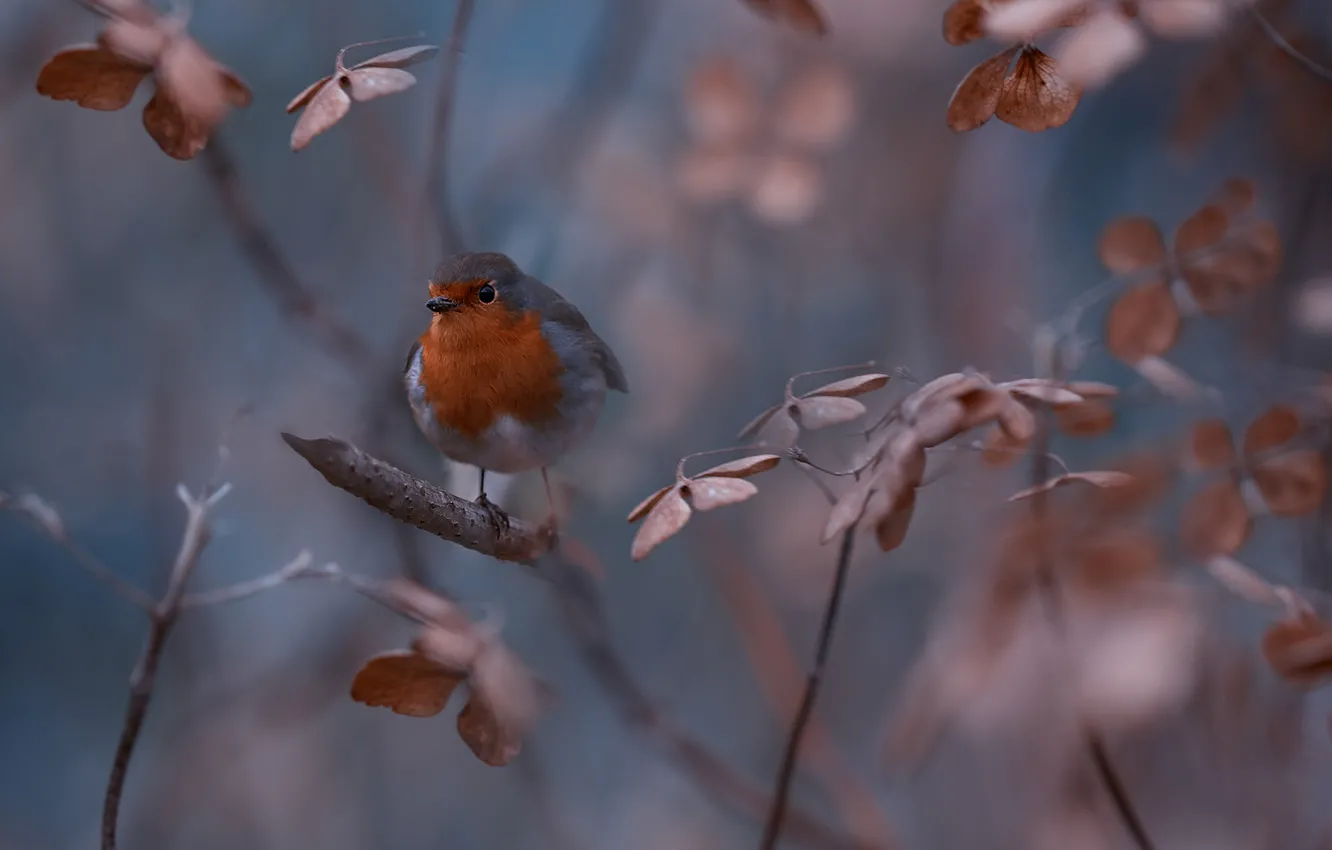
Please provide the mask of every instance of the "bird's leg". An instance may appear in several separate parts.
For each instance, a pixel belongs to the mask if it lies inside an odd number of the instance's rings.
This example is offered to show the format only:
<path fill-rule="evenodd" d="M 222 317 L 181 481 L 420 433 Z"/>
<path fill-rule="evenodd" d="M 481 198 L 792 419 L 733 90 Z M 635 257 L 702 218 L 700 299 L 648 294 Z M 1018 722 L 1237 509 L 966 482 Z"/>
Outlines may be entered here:
<path fill-rule="evenodd" d="M 558 535 L 558 519 L 555 507 L 551 488 L 546 467 L 541 467 L 541 473 L 547 498 L 549 513 L 547 519 L 541 527 L 547 529 L 553 541 Z"/>
<path fill-rule="evenodd" d="M 502 531 L 509 527 L 509 517 L 499 506 L 489 500 L 486 495 L 484 485 L 486 470 L 479 467 L 480 476 L 479 493 L 475 503 L 484 510 L 497 530 Z"/>

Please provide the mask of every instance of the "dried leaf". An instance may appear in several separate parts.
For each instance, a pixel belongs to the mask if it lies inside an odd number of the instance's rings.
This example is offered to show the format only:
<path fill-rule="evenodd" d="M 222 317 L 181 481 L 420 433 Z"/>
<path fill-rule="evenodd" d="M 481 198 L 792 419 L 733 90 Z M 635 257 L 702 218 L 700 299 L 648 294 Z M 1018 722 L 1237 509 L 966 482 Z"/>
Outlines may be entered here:
<path fill-rule="evenodd" d="M 1127 486 L 1134 483 L 1134 476 L 1123 472 L 1106 470 L 1062 474 L 1049 479 L 1041 484 L 1022 490 L 1009 497 L 1010 502 L 1022 500 L 1073 482 L 1082 482 L 1103 488 L 1108 487 Z"/>
<path fill-rule="evenodd" d="M 1303 616 L 1277 622 L 1265 633 L 1262 643 L 1263 653 L 1275 672 L 1287 679 L 1302 685 L 1316 685 L 1332 674 L 1332 632 L 1324 622 L 1313 616 Z"/>
<path fill-rule="evenodd" d="M 745 3 L 767 17 L 787 24 L 797 30 L 818 36 L 823 36 L 829 31 L 825 16 L 812 0 L 744 0 Z"/>
<path fill-rule="evenodd" d="M 206 146 L 210 131 L 209 127 L 188 117 L 175 103 L 164 89 L 159 89 L 150 100 L 143 111 L 143 126 L 165 154 L 179 160 L 188 160 L 193 158 Z"/>
<path fill-rule="evenodd" d="M 694 478 L 713 477 L 747 478 L 773 468 L 781 461 L 781 456 L 770 454 L 761 454 L 746 457 L 724 463 L 710 468 L 699 474 Z"/>
<path fill-rule="evenodd" d="M 871 373 L 852 377 L 833 382 L 803 394 L 802 398 L 808 398 L 816 396 L 835 397 L 850 397 L 863 395 L 879 389 L 887 385 L 892 377 L 887 374 Z"/>
<path fill-rule="evenodd" d="M 522 743 L 535 721 L 540 707 L 540 689 L 530 673 L 514 654 L 501 645 L 492 645 L 478 658 L 472 672 L 472 694 L 458 718 L 457 727 L 460 736 L 478 758 L 490 766 L 505 766 L 521 751 Z"/>
<path fill-rule="evenodd" d="M 1269 510 L 1273 515 L 1284 517 L 1302 516 L 1311 513 L 1321 505 L 1326 487 L 1326 471 L 1320 454 L 1313 450 L 1300 450 L 1263 461 L 1252 468 L 1251 475 Z"/>
<path fill-rule="evenodd" d="M 132 62 L 103 47 L 96 45 L 77 45 L 60 50 L 43 65 L 36 83 L 38 93 L 56 100 L 71 100 L 86 108 L 104 111 L 120 110 L 131 101 L 137 87 L 152 69 L 150 65 Z"/>
<path fill-rule="evenodd" d="M 1124 292 L 1109 311 L 1106 336 L 1106 346 L 1114 356 L 1129 364 L 1134 364 L 1148 357 L 1161 355 L 1171 348 L 1177 340 L 1180 328 L 1180 316 L 1178 308 L 1167 287 L 1158 281 L 1133 287 Z"/>
<path fill-rule="evenodd" d="M 999 119 L 1027 132 L 1038 132 L 1062 126 L 1073 115 L 1080 98 L 1081 91 L 1062 78 L 1053 59 L 1035 47 L 1026 46 L 1021 51 L 1012 71 L 1005 81 L 995 112 Z"/>
<path fill-rule="evenodd" d="M 290 114 L 307 105 L 319 90 L 333 79 L 333 75 L 328 75 L 313 83 L 305 89 L 290 101 L 286 108 L 286 112 Z"/>
<path fill-rule="evenodd" d="M 1196 211 L 1180 225 L 1176 232 L 1174 240 L 1174 251 L 1181 259 L 1191 254 L 1212 248 L 1224 239 L 1230 224 L 1229 218 L 1219 205 L 1209 204 Z"/>
<path fill-rule="evenodd" d="M 411 650 L 395 650 L 380 654 L 370 659 L 355 676 L 351 688 L 351 697 L 358 702 L 371 706 L 387 706 L 396 713 L 416 717 L 426 717 L 436 715 L 442 711 L 454 689 L 465 680 L 466 676 L 450 670 Z"/>
<path fill-rule="evenodd" d="M 914 512 L 917 491 L 911 487 L 894 504 L 889 513 L 875 525 L 875 534 L 882 551 L 891 551 L 899 547 L 904 542 Z"/>
<path fill-rule="evenodd" d="M 665 495 L 676 487 L 676 483 L 661 488 L 649 496 L 637 505 L 630 513 L 627 518 L 628 523 L 633 523 L 644 517 Z"/>
<path fill-rule="evenodd" d="M 1227 6 L 1217 0 L 1149 0 L 1138 4 L 1139 16 L 1147 26 L 1159 35 L 1169 38 L 1192 37 L 1211 34 L 1220 30 L 1225 22 Z"/>
<path fill-rule="evenodd" d="M 1200 558 L 1219 554 L 1232 555 L 1244 545 L 1251 528 L 1251 517 L 1239 489 L 1233 480 L 1226 479 L 1214 482 L 1198 491 L 1184 506 L 1181 519 L 1181 539 L 1186 549 L 1193 555 Z"/>
<path fill-rule="evenodd" d="M 631 558 L 636 561 L 643 559 L 655 548 L 667 539 L 680 531 L 688 521 L 692 512 L 690 507 L 678 489 L 674 488 L 670 492 L 660 499 L 648 514 L 644 523 L 634 538 L 631 551 Z"/>
<path fill-rule="evenodd" d="M 354 66 L 353 70 L 373 67 L 384 68 L 404 68 L 426 61 L 439 53 L 439 47 L 434 45 L 416 45 L 398 49 L 381 54 L 359 63 Z"/>
<path fill-rule="evenodd" d="M 775 414 L 785 408 L 785 403 L 772 406 L 755 417 L 743 427 L 736 437 L 739 439 L 749 439 L 755 436 L 771 418 Z"/>
<path fill-rule="evenodd" d="M 690 481 L 686 487 L 686 493 L 694 509 L 704 511 L 746 500 L 757 494 L 757 487 L 749 481 L 739 478 L 718 478 L 702 477 Z"/>
<path fill-rule="evenodd" d="M 1024 379 L 1002 383 L 999 387 L 1020 398 L 1053 406 L 1077 404 L 1083 399 L 1079 394 L 1052 381 L 1041 379 Z"/>
<path fill-rule="evenodd" d="M 943 18 L 943 34 L 945 41 L 951 45 L 960 46 L 983 38 L 985 33 L 981 22 L 986 12 L 977 0 L 955 0 L 946 11 Z"/>
<path fill-rule="evenodd" d="M 447 670 L 464 674 L 470 669 L 485 647 L 482 637 L 470 622 L 459 622 L 454 629 L 437 625 L 424 628 L 411 645 L 414 651 Z"/>
<path fill-rule="evenodd" d="M 231 106 L 248 106 L 251 96 L 249 90 L 234 74 L 221 66 L 194 40 L 183 34 L 177 34 L 169 39 L 155 65 L 155 76 L 159 91 L 166 91 L 173 103 L 190 122 L 203 128 L 206 135 L 210 135 L 224 118 Z"/>
<path fill-rule="evenodd" d="M 1072 13 L 1085 4 L 1085 0 L 1014 0 L 991 8 L 984 17 L 984 27 L 987 34 L 996 40 L 1028 42 L 1038 35 L 1063 25 Z"/>
<path fill-rule="evenodd" d="M 853 398 L 834 396 L 816 396 L 796 400 L 797 416 L 800 427 L 810 431 L 853 421 L 864 415 L 867 410 L 864 404 Z"/>
<path fill-rule="evenodd" d="M 1037 425 L 1035 415 L 1023 405 L 1016 403 L 1012 403 L 1004 406 L 997 416 L 997 422 L 1000 428 L 1013 441 L 1025 444 L 1035 436 Z"/>
<path fill-rule="evenodd" d="M 722 148 L 744 142 L 754 130 L 758 117 L 758 97 L 749 76 L 729 57 L 709 59 L 699 64 L 689 76 L 685 96 L 686 115 L 690 129 L 696 139 L 714 148 Z"/>
<path fill-rule="evenodd" d="M 1275 404 L 1254 420 L 1246 429 L 1243 442 L 1243 453 L 1246 458 L 1252 458 L 1258 455 L 1286 445 L 1298 436 L 1303 428 L 1299 412 L 1287 404 Z"/>
<path fill-rule="evenodd" d="M 330 128 L 345 116 L 350 109 L 351 99 L 346 90 L 351 85 L 345 76 L 340 75 L 323 87 L 309 99 L 304 112 L 294 127 L 290 141 L 291 150 L 296 151 L 303 149 L 316 136 Z"/>
<path fill-rule="evenodd" d="M 1161 561 L 1160 544 L 1154 535 L 1145 531 L 1119 532 L 1108 538 L 1097 536 L 1085 541 L 1075 541 L 1070 557 L 1074 566 L 1073 577 L 1080 589 L 1096 593 L 1118 592 L 1155 576 L 1160 572 Z"/>
<path fill-rule="evenodd" d="M 1115 421 L 1114 410 L 1107 404 L 1100 401 L 1087 401 L 1079 404 L 1059 407 L 1055 413 L 1057 426 L 1062 432 L 1071 436 L 1082 437 L 1100 436 L 1108 432 L 1113 428 Z"/>
<path fill-rule="evenodd" d="M 1170 397 L 1185 400 L 1192 400 L 1201 396 L 1204 389 L 1185 372 L 1162 358 L 1152 356 L 1142 359 L 1133 365 L 1136 371 L 1160 392 Z"/>
<path fill-rule="evenodd" d="M 832 508 L 821 536 L 821 542 L 825 544 L 855 525 L 864 514 L 870 497 L 875 491 L 876 479 L 867 476 L 862 478 L 840 496 Z"/>
<path fill-rule="evenodd" d="M 1238 459 L 1235 451 L 1232 433 L 1226 422 L 1220 418 L 1214 417 L 1201 420 L 1194 425 L 1190 433 L 1190 459 L 1195 467 L 1202 470 L 1227 469 L 1234 467 Z"/>
<path fill-rule="evenodd" d="M 1218 206 L 1232 218 L 1238 217 L 1251 210 L 1254 204 L 1257 192 L 1251 180 L 1239 178 L 1232 178 L 1225 181 L 1216 196 L 1214 203 Z"/>
<path fill-rule="evenodd" d="M 1114 220 L 1102 232 L 1099 244 L 1099 254 L 1101 261 L 1110 271 L 1121 274 L 1133 273 L 1143 269 L 1160 266 L 1166 262 L 1167 254 L 1164 238 L 1157 224 L 1150 218 L 1143 216 L 1129 216 Z"/>
<path fill-rule="evenodd" d="M 1072 381 L 1066 384 L 1066 387 L 1085 399 L 1094 399 L 1114 397 L 1120 393 L 1118 387 L 1107 383 L 1088 381 Z"/>
<path fill-rule="evenodd" d="M 396 68 L 370 67 L 349 71 L 347 75 L 350 81 L 350 92 L 352 99 L 362 102 L 403 91 L 414 85 L 417 81 L 415 76 L 407 71 Z"/>
<path fill-rule="evenodd" d="M 1003 91 L 1005 78 L 1013 58 L 1020 48 L 1013 47 L 975 66 L 958 85 L 949 102 L 947 113 L 947 126 L 955 132 L 968 132 L 984 124 L 994 115 Z"/>
<path fill-rule="evenodd" d="M 1137 61 L 1146 50 L 1146 41 L 1138 27 L 1113 8 L 1104 8 L 1091 16 L 1087 22 L 1062 38 L 1055 49 L 1055 59 L 1064 77 L 1074 86 L 1088 88 L 1100 87 Z"/>
<path fill-rule="evenodd" d="M 1001 427 L 995 426 L 987 435 L 982 447 L 982 461 L 988 465 L 999 467 L 1010 466 L 1023 456 L 1028 440 L 1016 438 Z"/>

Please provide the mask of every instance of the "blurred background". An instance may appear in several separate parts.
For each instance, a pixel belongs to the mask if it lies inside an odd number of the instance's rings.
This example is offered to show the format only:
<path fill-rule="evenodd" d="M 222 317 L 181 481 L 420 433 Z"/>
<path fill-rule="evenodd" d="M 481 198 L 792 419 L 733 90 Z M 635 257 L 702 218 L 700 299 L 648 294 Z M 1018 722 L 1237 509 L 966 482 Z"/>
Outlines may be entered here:
<path fill-rule="evenodd" d="M 764 475 L 757 499 L 702 517 L 640 564 L 629 561 L 629 508 L 672 477 L 680 454 L 723 446 L 800 371 L 871 360 L 927 378 L 971 365 L 1003 380 L 1031 374 L 1033 331 L 1106 276 L 1095 255 L 1098 232 L 1113 217 L 1140 212 L 1171 228 L 1231 176 L 1250 177 L 1287 248 L 1281 277 L 1250 309 L 1186 336 L 1174 360 L 1224 391 L 1235 423 L 1328 367 L 1321 279 L 1332 269 L 1332 84 L 1311 74 L 1264 75 L 1262 63 L 1283 62 L 1242 12 L 1215 38 L 1153 42 L 1143 61 L 1083 100 L 1065 127 L 1032 135 L 995 120 L 967 135 L 950 132 L 943 117 L 958 80 L 1004 45 L 944 43 L 939 0 L 825 0 L 831 35 L 816 40 L 755 14 L 738 0 L 485 0 L 476 5 L 461 58 L 441 196 L 421 210 L 443 56 L 413 69 L 421 82 L 403 94 L 362 105 L 296 155 L 285 103 L 330 68 L 344 43 L 417 33 L 445 45 L 454 3 L 197 0 L 190 32 L 253 88 L 254 104 L 231 115 L 213 143 L 235 169 L 229 184 L 209 176 L 217 159 L 170 160 L 143 131 L 138 108 L 103 114 L 37 96 L 33 81 L 55 48 L 93 38 L 100 22 L 72 1 L 4 0 L 0 23 L 0 491 L 40 493 L 76 539 L 141 588 L 160 593 L 185 521 L 175 484 L 201 487 L 218 469 L 232 486 L 192 586 L 211 588 L 273 571 L 303 548 L 358 574 L 399 575 L 406 553 L 478 617 L 500 616 L 506 642 L 560 694 L 517 760 L 503 769 L 480 764 L 453 732 L 453 712 L 418 720 L 351 702 L 346 689 L 364 658 L 409 641 L 411 625 L 336 586 L 304 582 L 188 616 L 173 635 L 122 807 L 123 848 L 710 848 L 754 846 L 759 819 L 721 800 L 631 723 L 590 670 L 548 585 L 521 569 L 410 531 L 321 480 L 278 436 L 342 436 L 470 499 L 477 473 L 445 466 L 412 425 L 396 381 L 409 344 L 426 327 L 425 280 L 447 249 L 501 250 L 575 302 L 623 360 L 633 392 L 611 399 L 594 438 L 558 466 L 572 536 L 595 556 L 611 644 L 662 713 L 758 787 L 771 787 L 837 554 L 817 541 L 827 511 L 821 493 L 792 468 Z M 1033 708 L 958 732 L 912 773 L 885 764 L 885 727 L 948 596 L 990 557 L 1003 501 L 1025 478 L 960 456 L 951 474 L 924 490 L 908 542 L 890 555 L 859 545 L 823 691 L 792 799 L 837 832 L 905 848 L 1123 847 L 1128 839 L 1102 799 L 1089 820 L 1058 816 L 1064 777 L 1049 717 Z M 95 846 L 106 779 L 146 621 L 22 518 L 0 514 L 0 848 L 30 850 Z M 1265 614 L 1212 596 L 1207 630 L 1255 680 L 1227 762 L 1202 730 L 1216 700 L 1193 696 L 1112 743 L 1126 783 L 1161 850 L 1327 846 L 1328 705 L 1276 681 L 1255 650 Z M 359 368 L 286 306 L 245 246 L 221 186 L 230 185 L 318 304 L 368 343 Z M 1329 589 L 1320 517 L 1265 527 L 1243 556 L 1269 578 Z M 1188 414 L 1151 399 L 1135 401 L 1106 437 L 1054 446 L 1076 468 L 1166 439 Z M 1280 11 L 1312 56 L 1332 35 L 1322 0 Z M 539 520 L 545 499 L 535 473 L 503 481 L 493 492 L 515 514 Z M 1142 381 L 1100 349 L 1096 312 L 1081 376 L 1128 386 Z M 1036 678 L 996 699 L 1057 702 L 1058 680 Z M 806 446 L 830 468 L 846 462 L 846 442 L 831 435 Z M 447 204 L 464 244 L 442 246 L 434 216 Z"/>

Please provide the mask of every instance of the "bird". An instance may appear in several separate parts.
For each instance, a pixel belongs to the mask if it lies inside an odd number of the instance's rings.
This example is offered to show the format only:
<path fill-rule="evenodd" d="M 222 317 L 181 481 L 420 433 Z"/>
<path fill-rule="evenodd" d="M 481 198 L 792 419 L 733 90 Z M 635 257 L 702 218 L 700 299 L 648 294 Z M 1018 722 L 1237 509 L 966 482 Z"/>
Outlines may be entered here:
<path fill-rule="evenodd" d="M 609 345 L 596 334 L 578 308 L 499 252 L 468 252 L 446 258 L 428 281 L 430 324 L 411 347 L 402 375 L 416 426 L 442 455 L 480 469 L 478 503 L 498 528 L 508 527 L 508 516 L 486 497 L 485 472 L 517 473 L 540 468 L 550 510 L 548 526 L 554 532 L 555 512 L 546 469 L 593 432 L 609 391 L 629 392 L 623 368 Z"/>

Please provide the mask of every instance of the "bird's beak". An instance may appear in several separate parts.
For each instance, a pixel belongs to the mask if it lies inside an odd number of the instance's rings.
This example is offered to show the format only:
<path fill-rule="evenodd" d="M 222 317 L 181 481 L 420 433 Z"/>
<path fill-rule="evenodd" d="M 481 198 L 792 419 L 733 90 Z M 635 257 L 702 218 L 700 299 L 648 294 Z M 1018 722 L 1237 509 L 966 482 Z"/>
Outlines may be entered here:
<path fill-rule="evenodd" d="M 459 306 L 457 302 L 445 296 L 437 296 L 431 298 L 427 301 L 425 306 L 434 313 L 441 314 L 455 309 Z"/>

